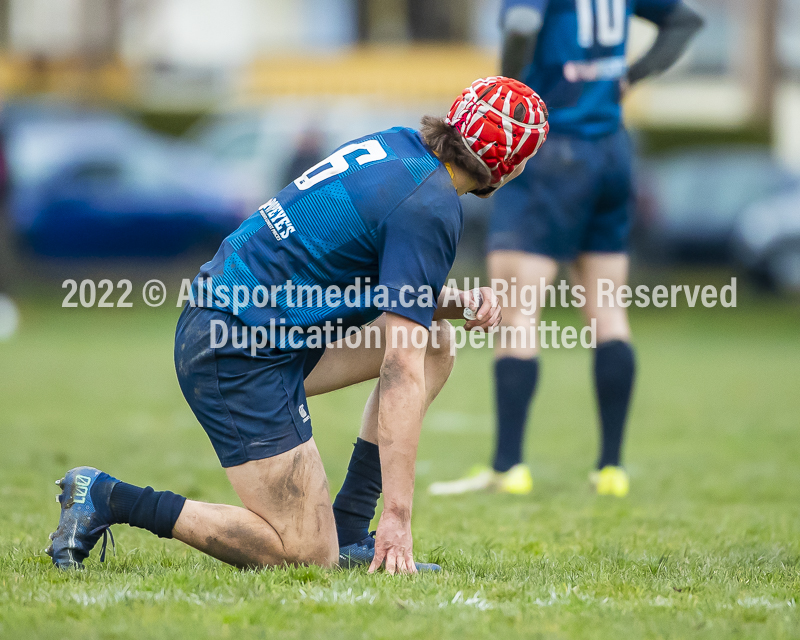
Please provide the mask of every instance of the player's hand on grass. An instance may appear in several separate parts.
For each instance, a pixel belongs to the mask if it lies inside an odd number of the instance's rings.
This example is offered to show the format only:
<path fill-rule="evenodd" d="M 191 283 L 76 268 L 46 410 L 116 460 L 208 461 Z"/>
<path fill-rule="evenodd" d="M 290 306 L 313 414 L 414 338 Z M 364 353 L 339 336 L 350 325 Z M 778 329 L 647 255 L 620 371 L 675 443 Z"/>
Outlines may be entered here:
<path fill-rule="evenodd" d="M 476 330 L 489 331 L 496 328 L 500 323 L 502 319 L 502 309 L 498 298 L 491 287 L 482 287 L 472 290 L 463 292 L 464 304 L 465 309 L 469 309 L 478 314 L 474 319 L 468 319 L 464 326 L 466 330 Z"/>
<path fill-rule="evenodd" d="M 410 524 L 410 518 L 402 518 L 390 511 L 384 510 L 380 519 L 375 538 L 375 553 L 374 558 L 369 568 L 369 573 L 375 573 L 384 563 L 386 572 L 392 575 L 396 573 L 407 574 L 417 573 L 412 551 L 412 538 Z"/>

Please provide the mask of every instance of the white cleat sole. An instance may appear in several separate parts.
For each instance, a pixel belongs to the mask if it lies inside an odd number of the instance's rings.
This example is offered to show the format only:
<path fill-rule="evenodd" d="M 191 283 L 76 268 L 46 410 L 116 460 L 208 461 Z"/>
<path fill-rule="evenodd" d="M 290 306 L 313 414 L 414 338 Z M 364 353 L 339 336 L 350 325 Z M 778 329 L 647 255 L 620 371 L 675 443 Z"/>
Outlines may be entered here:
<path fill-rule="evenodd" d="M 428 491 L 430 495 L 456 495 L 486 490 L 492 487 L 495 473 L 490 470 L 486 470 L 472 477 L 453 481 L 443 482 L 436 482 L 430 485 Z"/>

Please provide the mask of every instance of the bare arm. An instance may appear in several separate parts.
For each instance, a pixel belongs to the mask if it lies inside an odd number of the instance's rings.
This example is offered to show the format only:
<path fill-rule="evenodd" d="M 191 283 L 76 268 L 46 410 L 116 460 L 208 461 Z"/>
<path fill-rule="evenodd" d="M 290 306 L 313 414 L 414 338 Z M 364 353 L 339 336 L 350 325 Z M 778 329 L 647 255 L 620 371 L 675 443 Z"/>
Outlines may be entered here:
<path fill-rule="evenodd" d="M 386 312 L 386 347 L 380 374 L 380 389 L 378 419 L 378 437 L 383 483 L 384 506 L 377 529 L 375 555 L 369 571 L 374 573 L 384 561 L 388 573 L 416 573 L 413 557 L 411 527 L 415 464 L 419 437 L 426 404 L 424 362 L 428 338 L 428 329 L 401 316 Z M 413 332 L 418 332 L 414 340 Z"/>

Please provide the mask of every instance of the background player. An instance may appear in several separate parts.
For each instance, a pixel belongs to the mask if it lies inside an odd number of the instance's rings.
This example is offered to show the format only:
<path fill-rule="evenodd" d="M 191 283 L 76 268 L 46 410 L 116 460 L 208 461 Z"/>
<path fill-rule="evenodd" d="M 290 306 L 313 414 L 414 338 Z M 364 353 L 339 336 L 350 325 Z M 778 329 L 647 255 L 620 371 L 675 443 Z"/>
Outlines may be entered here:
<path fill-rule="evenodd" d="M 594 355 L 594 372 L 602 440 L 595 474 L 591 474 L 598 493 L 625 496 L 628 491 L 628 475 L 620 465 L 622 441 L 635 372 L 626 308 L 598 308 L 595 293 L 598 278 L 612 279 L 616 288 L 627 282 L 628 268 L 627 246 L 632 199 L 630 140 L 621 123 L 620 98 L 628 86 L 667 69 L 678 59 L 704 21 L 680 0 L 504 0 L 502 15 L 503 33 L 502 74 L 525 81 L 542 95 L 550 111 L 551 135 L 545 150 L 529 163 L 521 178 L 495 197 L 488 242 L 488 269 L 491 279 L 515 280 L 518 287 L 553 281 L 560 261 L 569 263 L 572 282 L 586 286 L 587 302 L 583 309 L 586 320 L 596 317 L 598 345 Z M 490 488 L 517 494 L 530 493 L 533 484 L 529 469 L 522 461 L 523 438 L 529 407 L 537 385 L 539 366 L 537 347 L 496 348 L 495 373 L 497 437 L 493 467 L 479 467 L 461 481 L 433 483 L 430 489 L 433 494 L 450 494 Z M 647 53 L 628 69 L 625 58 L 628 19 L 633 13 L 657 25 L 658 35 Z M 511 307 L 504 312 L 505 325 L 530 327 L 531 317 Z"/>
<path fill-rule="evenodd" d="M 183 394 L 209 437 L 244 508 L 192 501 L 175 494 L 126 484 L 92 467 L 77 467 L 60 480 L 61 519 L 48 552 L 58 567 L 78 567 L 111 524 L 128 523 L 167 538 L 173 537 L 237 567 L 261 567 L 292 563 L 335 565 L 344 545 L 346 561 L 370 562 L 373 572 L 385 561 L 387 572 L 415 572 L 410 524 L 417 443 L 424 413 L 449 376 L 453 359 L 449 341 L 451 326 L 444 319 L 461 317 L 468 295 L 464 291 L 448 301 L 444 283 L 452 265 L 463 224 L 459 195 L 490 192 L 517 175 L 547 136 L 546 110 L 536 94 L 522 83 L 504 77 L 475 81 L 454 104 L 448 121 L 424 117 L 421 132 L 398 127 L 349 142 L 285 188 L 229 236 L 195 281 L 196 298 L 203 306 L 186 306 L 179 320 L 175 344 L 176 369 Z M 361 434 L 333 515 L 324 467 L 312 435 L 306 398 L 377 377 L 377 384 L 366 405 Z M 363 339 L 356 348 L 325 348 L 316 330 L 330 324 L 355 328 L 376 319 L 382 335 L 379 348 Z M 500 310 L 490 288 L 480 290 L 484 302 L 467 328 L 487 330 L 499 324 Z M 269 346 L 243 345 L 241 335 L 254 326 L 272 331 Z M 319 287 L 326 295 L 303 305 L 286 285 Z M 381 489 L 385 503 L 375 540 L 366 534 Z M 259 285 L 271 293 L 270 305 L 253 304 Z M 361 279 L 361 296 L 340 296 Z M 277 326 L 293 329 L 281 336 Z M 233 298 L 235 287 L 247 292 Z"/>

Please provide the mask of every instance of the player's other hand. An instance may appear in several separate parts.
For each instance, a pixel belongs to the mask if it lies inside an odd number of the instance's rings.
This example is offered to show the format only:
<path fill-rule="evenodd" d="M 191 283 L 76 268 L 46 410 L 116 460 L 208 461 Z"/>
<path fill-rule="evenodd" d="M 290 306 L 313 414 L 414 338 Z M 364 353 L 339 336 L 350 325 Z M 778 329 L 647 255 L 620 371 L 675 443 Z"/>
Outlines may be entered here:
<path fill-rule="evenodd" d="M 375 553 L 374 558 L 369 568 L 369 573 L 375 573 L 384 563 L 386 572 L 392 575 L 396 573 L 407 574 L 417 573 L 412 551 L 412 538 L 410 524 L 410 517 L 399 517 L 398 515 L 384 509 L 378 525 L 375 540 Z"/>
<path fill-rule="evenodd" d="M 502 310 L 499 299 L 491 287 L 480 287 L 480 288 L 463 292 L 464 302 L 465 308 L 469 308 L 477 312 L 477 317 L 473 320 L 467 321 L 464 326 L 466 330 L 476 330 L 489 331 L 498 327 L 502 319 Z"/>

